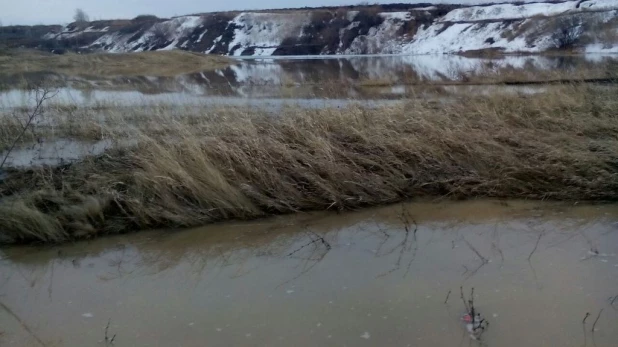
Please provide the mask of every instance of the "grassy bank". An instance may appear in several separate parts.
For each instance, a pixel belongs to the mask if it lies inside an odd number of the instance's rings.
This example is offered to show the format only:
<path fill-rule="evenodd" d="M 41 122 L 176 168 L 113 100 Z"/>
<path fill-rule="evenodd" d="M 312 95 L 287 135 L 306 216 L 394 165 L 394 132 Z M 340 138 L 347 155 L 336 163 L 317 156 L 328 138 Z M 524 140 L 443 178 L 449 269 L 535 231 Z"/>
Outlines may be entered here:
<path fill-rule="evenodd" d="M 62 167 L 13 172 L 0 184 L 0 239 L 4 243 L 39 241 L 52 242 L 158 227 L 187 227 L 231 219 L 249 219 L 304 210 L 342 210 L 396 202 L 420 196 L 440 196 L 454 198 L 488 197 L 579 200 L 615 200 L 618 196 L 618 100 L 615 89 L 586 86 L 562 86 L 549 89 L 545 94 L 528 96 L 499 94 L 437 103 L 410 101 L 399 106 L 375 108 L 351 107 L 315 110 L 287 107 L 273 115 L 259 110 L 241 108 L 203 109 L 159 106 L 149 110 L 125 109 L 107 113 L 110 118 L 104 121 L 88 115 L 89 110 L 74 109 L 75 123 L 68 117 L 59 119 L 54 129 L 56 136 L 66 135 L 99 138 L 137 139 L 137 146 L 115 149 L 103 155 Z"/>
<path fill-rule="evenodd" d="M 14 50 L 0 55 L 0 70 L 14 74 L 28 72 L 44 71 L 72 75 L 107 76 L 112 75 L 135 76 L 174 76 L 179 74 L 210 70 L 227 67 L 230 63 L 229 59 L 222 57 L 183 51 L 160 51 L 133 53 L 111 54 L 107 53 L 85 54 L 68 53 L 63 55 L 58 55 L 36 51 L 23 50 Z"/>

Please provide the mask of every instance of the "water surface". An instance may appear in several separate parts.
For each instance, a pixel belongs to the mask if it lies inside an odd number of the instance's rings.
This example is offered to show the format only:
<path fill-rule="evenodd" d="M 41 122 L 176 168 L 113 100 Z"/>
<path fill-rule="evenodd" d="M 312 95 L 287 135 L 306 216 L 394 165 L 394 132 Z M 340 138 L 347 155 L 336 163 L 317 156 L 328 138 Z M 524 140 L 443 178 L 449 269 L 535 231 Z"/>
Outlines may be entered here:
<path fill-rule="evenodd" d="M 499 201 L 414 203 L 341 214 L 303 214 L 245 223 L 229 223 L 182 231 L 153 231 L 55 247 L 22 247 L 0 250 L 0 301 L 12 314 L 0 307 L 1 344 L 9 346 L 37 346 L 37 339 L 49 346 L 83 346 L 104 345 L 105 327 L 110 320 L 108 336 L 116 335 L 116 346 L 500 346 L 614 346 L 618 338 L 618 300 L 610 305 L 618 290 L 618 206 Z M 474 286 L 476 307 L 491 323 L 479 342 L 471 340 L 459 319 L 464 311 L 460 297 L 460 285 L 468 292 Z M 592 334 L 592 324 L 601 309 L 602 313 Z M 582 320 L 588 311 L 591 315 L 584 326 Z"/>
<path fill-rule="evenodd" d="M 52 72 L 15 75 L 8 72 L 0 73 L 0 86 L 4 86 L 4 92 L 0 93 L 0 106 L 25 104 L 29 96 L 22 88 L 14 88 L 25 81 L 32 84 L 43 79 L 51 80 L 61 91 L 53 102 L 92 105 L 98 102 L 111 100 L 130 105 L 158 102 L 166 102 L 187 104 L 205 102 L 215 105 L 238 104 L 249 99 L 283 99 L 294 102 L 309 99 L 398 99 L 404 97 L 426 97 L 441 93 L 458 91 L 459 86 L 437 86 L 433 84 L 476 83 L 469 77 L 505 71 L 514 75 L 527 73 L 552 71 L 558 74 L 584 70 L 607 69 L 610 63 L 616 61 L 616 55 L 597 55 L 574 56 L 510 56 L 494 58 L 472 58 L 455 55 L 418 55 L 306 57 L 282 57 L 238 60 L 228 68 L 171 77 L 141 76 L 66 76 Z M 539 86 L 506 87 L 498 86 L 478 87 L 485 93 L 503 90 L 509 92 L 539 92 Z"/>

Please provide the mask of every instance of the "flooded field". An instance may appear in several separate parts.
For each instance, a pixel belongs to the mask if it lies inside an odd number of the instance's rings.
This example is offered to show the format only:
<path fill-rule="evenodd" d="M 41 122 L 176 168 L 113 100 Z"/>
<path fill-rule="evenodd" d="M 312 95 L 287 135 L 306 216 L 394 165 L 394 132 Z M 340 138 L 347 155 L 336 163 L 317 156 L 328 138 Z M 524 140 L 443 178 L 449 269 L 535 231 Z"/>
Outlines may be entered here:
<path fill-rule="evenodd" d="M 370 108 L 399 106 L 411 101 L 429 101 L 437 103 L 455 103 L 464 98 L 475 96 L 489 96 L 501 93 L 508 95 L 532 95 L 546 92 L 553 87 L 549 84 L 520 84 L 518 82 L 537 79 L 548 80 L 564 78 L 592 78 L 616 74 L 616 55 L 595 55 L 573 56 L 509 56 L 493 58 L 472 58 L 454 55 L 388 56 L 317 56 L 238 59 L 229 67 L 215 70 L 176 76 L 67 76 L 52 71 L 21 74 L 0 73 L 0 121 L 7 117 L 10 123 L 18 113 L 25 119 L 35 100 L 35 93 L 27 87 L 45 81 L 53 87 L 54 96 L 45 103 L 45 111 L 35 118 L 34 127 L 52 134 L 51 138 L 36 138 L 17 146 L 8 157 L 5 167 L 18 168 L 71 163 L 90 155 L 98 155 L 118 144 L 105 137 L 103 128 L 109 125 L 110 115 L 131 114 L 138 106 L 146 116 L 148 108 L 153 108 L 151 114 L 157 115 L 159 106 L 176 107 L 174 113 L 218 112 L 217 108 L 241 108 L 260 109 L 277 117 L 287 107 L 310 109 L 342 108 L 356 106 L 366 109 Z M 88 138 L 76 138 L 55 131 L 68 118 L 72 118 L 73 127 L 89 126 L 99 135 Z M 6 157 L 8 146 L 0 147 L 0 158 Z M 509 85 L 503 81 L 516 81 Z M 606 88 L 615 88 L 611 83 Z M 133 141 L 122 140 L 125 144 Z"/>
<path fill-rule="evenodd" d="M 222 224 L 184 231 L 154 231 L 53 247 L 19 247 L 0 250 L 0 344 L 4 346 L 106 346 L 105 336 L 117 346 L 506 346 L 616 346 L 618 331 L 618 206 L 509 201 L 438 202 L 412 203 L 342 214 L 324 213 L 301 214 L 251 222 Z M 471 339 L 461 318 L 465 311 L 459 287 L 468 295 L 474 287 L 474 306 L 490 324 L 477 342 Z"/>
<path fill-rule="evenodd" d="M 16 75 L 0 73 L 0 85 L 4 91 L 0 93 L 1 106 L 23 104 L 29 97 L 25 91 L 13 86 L 45 79 L 52 81 L 60 91 L 54 102 L 65 104 L 78 104 L 95 105 L 101 101 L 114 100 L 117 104 L 128 105 L 163 102 L 183 104 L 208 103 L 212 105 L 254 105 L 258 99 L 266 99 L 265 104 L 281 102 L 294 103 L 307 103 L 306 99 L 340 99 L 339 104 L 349 99 L 399 99 L 405 97 L 430 97 L 468 93 L 469 85 L 482 84 L 474 88 L 474 92 L 487 93 L 502 90 L 509 92 L 537 93 L 544 89 L 540 86 L 482 86 L 495 76 L 512 75 L 517 79 L 531 77 L 540 77 L 544 80 L 555 78 L 559 75 L 572 73 L 580 78 L 605 76 L 606 71 L 616 59 L 615 55 L 597 55 L 579 56 L 510 56 L 495 58 L 471 58 L 453 55 L 386 56 L 284 57 L 264 59 L 240 59 L 227 68 L 171 77 L 144 76 L 140 77 L 122 76 L 67 76 L 52 72 Z"/>

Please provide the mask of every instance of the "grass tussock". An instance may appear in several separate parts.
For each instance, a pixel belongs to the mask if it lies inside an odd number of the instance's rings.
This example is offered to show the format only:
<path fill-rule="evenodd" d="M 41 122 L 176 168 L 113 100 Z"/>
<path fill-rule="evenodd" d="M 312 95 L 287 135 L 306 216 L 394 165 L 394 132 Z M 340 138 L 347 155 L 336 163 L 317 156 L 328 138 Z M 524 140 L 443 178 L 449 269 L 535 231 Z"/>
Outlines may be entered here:
<path fill-rule="evenodd" d="M 14 74 L 27 72 L 50 71 L 67 75 L 79 75 L 102 76 L 118 75 L 129 76 L 175 76 L 179 74 L 203 71 L 224 68 L 230 65 L 230 60 L 224 57 L 207 55 L 184 51 L 161 51 L 115 54 L 106 53 L 86 54 L 79 54 L 69 53 L 62 55 L 58 55 L 34 51 L 16 51 L 11 54 L 0 55 L 0 71 L 9 71 Z"/>
<path fill-rule="evenodd" d="M 232 219 L 249 219 L 304 210 L 342 210 L 395 202 L 426 195 L 458 198 L 487 197 L 586 200 L 615 200 L 618 196 L 618 100 L 615 89 L 580 86 L 550 88 L 545 94 L 528 96 L 499 94 L 441 103 L 414 101 L 391 107 L 371 108 L 351 107 L 314 110 L 291 107 L 283 108 L 275 116 L 260 111 L 237 108 L 203 111 L 160 107 L 148 117 L 127 114 L 122 127 L 107 127 L 106 136 L 137 139 L 137 146 L 116 149 L 100 156 L 62 167 L 13 172 L 0 185 L 0 241 L 7 243 L 30 242 L 56 242 L 105 234 L 160 227 L 186 227 Z"/>

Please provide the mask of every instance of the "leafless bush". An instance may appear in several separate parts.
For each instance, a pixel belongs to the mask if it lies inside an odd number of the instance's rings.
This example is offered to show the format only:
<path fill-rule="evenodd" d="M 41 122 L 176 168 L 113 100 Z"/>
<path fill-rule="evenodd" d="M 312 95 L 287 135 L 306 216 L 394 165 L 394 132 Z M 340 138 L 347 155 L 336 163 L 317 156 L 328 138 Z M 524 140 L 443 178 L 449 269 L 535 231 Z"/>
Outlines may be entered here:
<path fill-rule="evenodd" d="M 35 99 L 35 105 L 32 111 L 28 115 L 24 123 L 19 120 L 21 127 L 21 131 L 17 137 L 12 142 L 0 163 L 0 171 L 7 161 L 11 153 L 27 131 L 32 129 L 32 127 L 35 121 L 42 113 L 42 108 L 45 102 L 53 97 L 57 94 L 51 90 L 43 87 L 34 87 Z"/>
<path fill-rule="evenodd" d="M 550 39 L 554 47 L 558 49 L 568 49 L 574 47 L 580 39 L 584 31 L 584 23 L 581 17 L 577 16 L 566 16 L 553 21 L 553 32 L 550 37 Z"/>
<path fill-rule="evenodd" d="M 73 18 L 76 23 L 82 23 L 89 22 L 89 17 L 86 13 L 86 12 L 79 8 L 75 10 L 75 13 Z"/>
<path fill-rule="evenodd" d="M 168 33 L 170 28 L 169 23 L 163 22 L 161 23 L 157 23 L 153 25 L 152 30 L 155 40 L 160 41 L 166 41 L 168 36 Z"/>

